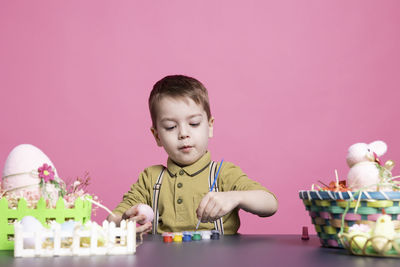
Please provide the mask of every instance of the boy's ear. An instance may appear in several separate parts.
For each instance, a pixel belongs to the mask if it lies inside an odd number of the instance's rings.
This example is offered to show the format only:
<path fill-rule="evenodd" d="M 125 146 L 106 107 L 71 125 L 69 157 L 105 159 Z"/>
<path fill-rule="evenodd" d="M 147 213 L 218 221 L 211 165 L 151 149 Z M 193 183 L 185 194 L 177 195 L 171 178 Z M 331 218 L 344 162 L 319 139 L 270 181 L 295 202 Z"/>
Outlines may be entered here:
<path fill-rule="evenodd" d="M 208 122 L 209 128 L 209 138 L 212 138 L 213 136 L 213 129 L 214 121 L 214 117 L 211 117 Z"/>
<path fill-rule="evenodd" d="M 162 145 L 160 140 L 158 134 L 157 130 L 153 127 L 150 128 L 150 129 L 157 143 L 157 145 L 161 147 Z"/>

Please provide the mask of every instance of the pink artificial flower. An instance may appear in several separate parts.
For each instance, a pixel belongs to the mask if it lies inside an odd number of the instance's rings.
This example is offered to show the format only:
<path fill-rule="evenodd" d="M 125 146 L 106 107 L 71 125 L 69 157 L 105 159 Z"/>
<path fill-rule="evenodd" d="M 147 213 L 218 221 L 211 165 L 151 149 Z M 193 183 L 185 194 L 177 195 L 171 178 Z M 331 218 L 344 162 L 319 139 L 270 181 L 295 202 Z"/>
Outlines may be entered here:
<path fill-rule="evenodd" d="M 54 176 L 55 174 L 53 170 L 52 171 L 52 166 L 48 165 L 45 162 L 42 167 L 38 168 L 39 176 L 39 178 L 44 179 L 44 182 L 47 182 L 51 180 L 54 180 Z"/>

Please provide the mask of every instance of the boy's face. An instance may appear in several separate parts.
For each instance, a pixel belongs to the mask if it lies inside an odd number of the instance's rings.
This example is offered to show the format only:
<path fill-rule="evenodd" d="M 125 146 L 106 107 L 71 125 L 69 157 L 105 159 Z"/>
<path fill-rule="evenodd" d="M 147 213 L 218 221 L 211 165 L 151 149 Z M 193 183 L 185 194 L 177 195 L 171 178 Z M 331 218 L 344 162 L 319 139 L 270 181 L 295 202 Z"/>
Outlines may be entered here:
<path fill-rule="evenodd" d="M 171 159 L 176 163 L 183 166 L 190 165 L 196 161 L 206 153 L 208 144 L 208 139 L 212 137 L 213 133 L 213 118 L 208 119 L 205 111 L 202 106 L 197 104 L 191 99 L 187 97 L 177 98 L 163 97 L 157 105 L 157 113 L 156 128 L 150 128 L 158 145 L 163 147 Z"/>

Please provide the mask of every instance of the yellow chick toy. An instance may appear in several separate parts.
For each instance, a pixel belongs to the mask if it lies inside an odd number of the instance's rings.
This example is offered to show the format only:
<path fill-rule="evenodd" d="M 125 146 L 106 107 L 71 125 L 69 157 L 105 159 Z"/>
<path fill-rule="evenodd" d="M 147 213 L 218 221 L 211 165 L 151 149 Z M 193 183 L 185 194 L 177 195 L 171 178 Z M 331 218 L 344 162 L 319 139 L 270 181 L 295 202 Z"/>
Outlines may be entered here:
<path fill-rule="evenodd" d="M 385 214 L 384 209 L 383 211 L 383 215 L 382 215 L 377 219 L 373 233 L 372 244 L 373 249 L 377 252 L 380 253 L 384 253 L 392 248 L 392 243 L 390 242 L 394 237 L 396 233 L 395 230 L 393 222 L 390 216 Z"/>

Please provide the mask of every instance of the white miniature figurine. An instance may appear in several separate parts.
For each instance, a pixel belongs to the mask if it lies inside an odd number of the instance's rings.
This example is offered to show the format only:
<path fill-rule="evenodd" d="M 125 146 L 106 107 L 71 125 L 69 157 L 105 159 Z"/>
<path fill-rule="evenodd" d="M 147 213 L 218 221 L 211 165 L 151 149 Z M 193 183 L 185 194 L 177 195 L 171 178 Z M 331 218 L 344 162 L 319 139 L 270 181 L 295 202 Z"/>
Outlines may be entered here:
<path fill-rule="evenodd" d="M 387 145 L 382 141 L 375 141 L 369 144 L 363 143 L 357 143 L 350 146 L 346 160 L 350 168 L 347 178 L 348 185 L 354 192 L 361 189 L 367 191 L 392 191 L 392 186 L 376 186 L 380 183 L 385 182 L 380 168 L 381 164 L 378 157 L 379 157 L 385 154 L 387 150 Z"/>

